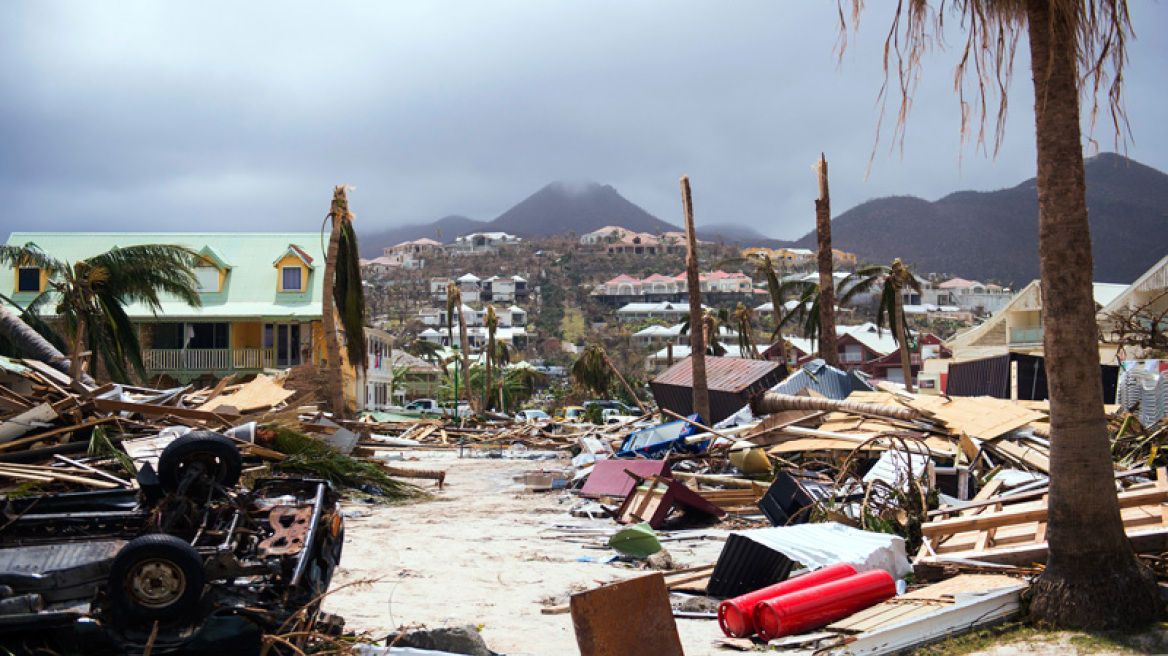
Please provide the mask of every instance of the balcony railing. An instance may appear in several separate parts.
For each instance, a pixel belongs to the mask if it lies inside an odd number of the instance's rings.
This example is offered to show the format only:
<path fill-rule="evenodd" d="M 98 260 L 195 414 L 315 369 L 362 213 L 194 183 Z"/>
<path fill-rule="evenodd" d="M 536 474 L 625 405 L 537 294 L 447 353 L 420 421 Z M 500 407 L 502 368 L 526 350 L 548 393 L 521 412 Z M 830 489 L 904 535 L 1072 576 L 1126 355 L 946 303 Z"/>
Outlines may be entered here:
<path fill-rule="evenodd" d="M 1009 340 L 1010 343 L 1039 343 L 1043 341 L 1043 328 L 1037 326 L 1036 328 L 1010 329 Z"/>
<path fill-rule="evenodd" d="M 275 349 L 243 348 L 245 349 L 149 349 L 144 352 L 144 363 L 147 369 L 154 372 L 171 371 L 208 371 L 257 370 L 279 366 L 287 366 L 295 364 L 286 362 L 276 363 Z"/>

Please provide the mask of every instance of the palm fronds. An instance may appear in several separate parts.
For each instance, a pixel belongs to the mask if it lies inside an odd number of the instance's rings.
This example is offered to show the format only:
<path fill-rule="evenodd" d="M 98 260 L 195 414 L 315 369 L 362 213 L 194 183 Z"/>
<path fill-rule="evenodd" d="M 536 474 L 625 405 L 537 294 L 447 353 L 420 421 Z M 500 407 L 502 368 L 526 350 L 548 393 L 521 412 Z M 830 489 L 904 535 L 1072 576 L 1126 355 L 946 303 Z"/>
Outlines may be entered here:
<path fill-rule="evenodd" d="M 321 440 L 281 425 L 267 424 L 262 427 L 273 433 L 272 448 L 287 455 L 286 459 L 271 465 L 273 470 L 282 473 L 294 473 L 325 478 L 335 485 L 369 492 L 371 486 L 380 491 L 382 496 L 397 498 L 407 498 L 425 494 L 422 490 L 413 485 L 394 479 L 381 470 L 375 463 L 348 457 Z"/>

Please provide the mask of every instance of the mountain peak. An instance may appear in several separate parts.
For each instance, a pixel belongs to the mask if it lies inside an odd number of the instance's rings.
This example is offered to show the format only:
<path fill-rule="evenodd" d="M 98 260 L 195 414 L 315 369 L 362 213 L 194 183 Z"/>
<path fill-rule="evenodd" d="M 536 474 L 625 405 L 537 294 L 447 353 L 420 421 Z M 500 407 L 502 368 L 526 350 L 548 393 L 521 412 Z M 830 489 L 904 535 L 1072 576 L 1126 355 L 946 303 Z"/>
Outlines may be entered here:
<path fill-rule="evenodd" d="M 490 229 L 507 232 L 524 237 L 559 235 L 572 231 L 579 235 L 613 224 L 637 232 L 673 231 L 677 228 L 655 217 L 622 196 L 612 186 L 590 181 L 556 181 L 547 185 L 502 214 L 489 224 Z"/>

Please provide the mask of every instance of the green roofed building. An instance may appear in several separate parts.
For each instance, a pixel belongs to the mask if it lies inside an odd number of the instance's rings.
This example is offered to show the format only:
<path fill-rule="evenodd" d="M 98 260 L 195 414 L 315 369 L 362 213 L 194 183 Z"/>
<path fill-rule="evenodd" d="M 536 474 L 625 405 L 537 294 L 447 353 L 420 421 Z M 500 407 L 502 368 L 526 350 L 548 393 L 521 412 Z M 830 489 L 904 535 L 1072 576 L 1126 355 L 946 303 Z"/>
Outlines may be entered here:
<path fill-rule="evenodd" d="M 318 233 L 257 234 L 253 233 L 72 233 L 16 232 L 11 234 L 7 244 L 17 246 L 33 244 L 53 257 L 69 263 L 118 247 L 146 244 L 174 244 L 188 247 L 203 256 L 196 270 L 203 306 L 197 309 L 177 300 L 165 300 L 157 317 L 142 303 L 127 306 L 128 315 L 138 325 L 146 368 L 151 377 L 163 374 L 183 383 L 198 379 L 204 381 L 230 374 L 244 375 L 289 367 L 308 362 L 320 363 L 325 357 L 321 319 L 325 237 Z M 46 289 L 47 276 L 34 268 L 0 266 L 0 292 L 24 307 Z M 56 304 L 51 301 L 42 307 L 51 314 Z"/>

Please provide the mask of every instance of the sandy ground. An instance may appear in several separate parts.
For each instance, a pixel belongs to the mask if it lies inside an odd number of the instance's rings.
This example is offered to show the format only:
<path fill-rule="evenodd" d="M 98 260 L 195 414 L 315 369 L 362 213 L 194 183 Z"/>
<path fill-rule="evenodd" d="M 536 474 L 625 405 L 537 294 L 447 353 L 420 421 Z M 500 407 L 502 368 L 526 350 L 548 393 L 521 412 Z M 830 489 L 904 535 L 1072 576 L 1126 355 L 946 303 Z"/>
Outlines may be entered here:
<path fill-rule="evenodd" d="M 614 528 L 613 521 L 571 517 L 569 510 L 578 499 L 558 492 L 528 493 L 511 478 L 514 474 L 566 466 L 566 461 L 460 458 L 449 452 L 409 452 L 403 466 L 447 470 L 446 484 L 434 501 L 386 507 L 355 503 L 345 504 L 347 518 L 344 554 L 323 610 L 344 616 L 347 627 L 379 637 L 398 627 L 478 624 L 489 648 L 506 655 L 559 656 L 579 654 L 570 614 L 544 615 L 540 611 L 545 605 L 566 603 L 568 594 L 613 581 L 643 575 L 647 572 L 620 565 L 577 561 L 581 558 L 607 557 L 614 551 L 590 549 L 581 543 L 543 536 L 554 524 Z M 722 635 L 715 620 L 676 620 L 686 655 L 727 654 L 711 643 Z M 709 539 L 668 543 L 668 549 L 680 567 L 715 563 L 723 542 Z M 352 582 L 380 579 L 369 585 L 343 587 Z M 724 538 L 725 529 L 705 531 Z"/>

